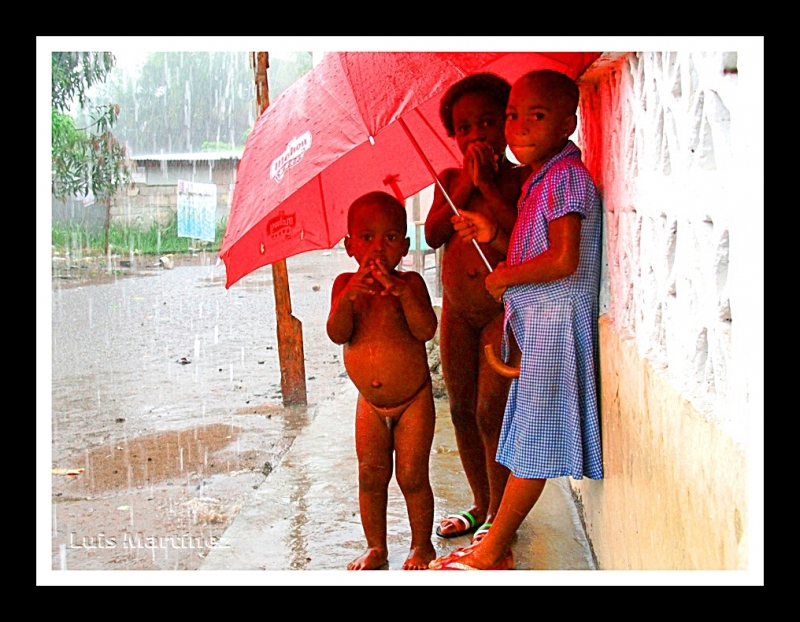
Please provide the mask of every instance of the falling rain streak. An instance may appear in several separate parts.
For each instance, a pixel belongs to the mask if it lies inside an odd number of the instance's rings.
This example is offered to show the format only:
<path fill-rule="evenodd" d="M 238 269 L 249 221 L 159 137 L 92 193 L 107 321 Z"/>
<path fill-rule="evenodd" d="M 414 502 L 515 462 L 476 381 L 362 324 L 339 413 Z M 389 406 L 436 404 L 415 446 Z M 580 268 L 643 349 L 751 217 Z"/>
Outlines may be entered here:
<path fill-rule="evenodd" d="M 55 279 L 52 303 L 53 467 L 82 468 L 76 477 L 53 476 L 53 568 L 92 569 L 100 561 L 69 545 L 72 533 L 96 538 L 98 532 L 146 530 L 147 525 L 158 524 L 163 533 L 179 527 L 196 529 L 192 532 L 219 535 L 242 502 L 223 481 L 232 477 L 246 491 L 263 481 L 264 463 L 277 464 L 302 425 L 282 412 L 272 289 L 266 274 L 255 274 L 228 291 L 224 287 L 224 266 L 200 254 L 193 265 L 164 269 L 141 269 L 141 275 L 80 287 Z M 117 550 L 114 569 L 196 567 L 201 561 L 194 552 L 194 560 L 174 549 L 157 555 Z M 323 321 L 312 320 L 305 325 L 306 339 L 326 352 L 309 360 L 309 375 L 322 375 L 323 366 L 335 362 L 335 379 L 341 372 L 340 348 L 326 340 Z M 318 318 L 327 315 L 328 298 L 303 283 L 302 269 L 318 271 L 319 256 L 306 268 L 296 268 L 295 274 L 304 287 L 293 300 L 297 314 Z M 343 266 L 334 257 L 321 258 L 327 272 L 321 289 L 328 290 Z M 221 507 L 204 508 L 216 498 Z"/>

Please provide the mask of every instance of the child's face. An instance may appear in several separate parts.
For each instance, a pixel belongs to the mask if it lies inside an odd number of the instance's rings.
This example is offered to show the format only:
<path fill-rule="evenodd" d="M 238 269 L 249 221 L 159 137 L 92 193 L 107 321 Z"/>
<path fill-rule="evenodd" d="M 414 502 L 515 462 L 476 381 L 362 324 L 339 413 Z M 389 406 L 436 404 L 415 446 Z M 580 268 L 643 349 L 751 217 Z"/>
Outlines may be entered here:
<path fill-rule="evenodd" d="M 519 162 L 532 166 L 536 171 L 564 147 L 569 136 L 574 132 L 577 120 L 575 115 L 566 111 L 557 98 L 553 97 L 534 80 L 522 78 L 512 86 L 506 113 L 505 134 L 509 147 Z"/>
<path fill-rule="evenodd" d="M 506 142 L 504 134 L 504 124 L 505 112 L 495 101 L 492 97 L 484 93 L 466 93 L 453 105 L 452 113 L 455 136 L 459 149 L 463 155 L 471 142 L 486 142 L 491 146 L 497 156 L 501 156 L 505 153 Z"/>
<path fill-rule="evenodd" d="M 348 234 L 345 240 L 345 247 L 349 255 L 355 258 L 359 265 L 363 265 L 365 258 L 369 258 L 370 263 L 379 259 L 389 269 L 394 269 L 408 252 L 410 241 L 406 236 L 406 222 L 401 220 L 389 210 L 371 205 L 364 205 L 357 209 L 352 218 Z"/>

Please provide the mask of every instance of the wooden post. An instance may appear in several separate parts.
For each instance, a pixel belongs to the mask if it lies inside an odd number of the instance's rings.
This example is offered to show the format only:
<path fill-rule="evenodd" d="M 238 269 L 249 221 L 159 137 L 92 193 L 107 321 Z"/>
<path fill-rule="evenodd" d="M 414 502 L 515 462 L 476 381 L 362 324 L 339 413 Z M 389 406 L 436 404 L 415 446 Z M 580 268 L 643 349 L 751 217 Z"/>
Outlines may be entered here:
<path fill-rule="evenodd" d="M 277 322 L 278 348 L 281 376 L 281 387 L 284 406 L 293 405 L 307 405 L 307 399 L 302 328 L 302 323 L 291 314 L 291 303 L 286 262 L 282 260 L 272 264 L 273 282 L 275 297 Z"/>
<path fill-rule="evenodd" d="M 276 308 L 278 345 L 283 405 L 307 405 L 307 399 L 302 328 L 302 323 L 292 315 L 291 302 L 286 261 L 282 260 L 272 264 L 273 284 Z M 255 71 L 256 91 L 256 100 L 259 112 L 263 112 L 269 105 L 267 70 L 269 66 L 268 52 L 257 52 L 251 60 Z"/>

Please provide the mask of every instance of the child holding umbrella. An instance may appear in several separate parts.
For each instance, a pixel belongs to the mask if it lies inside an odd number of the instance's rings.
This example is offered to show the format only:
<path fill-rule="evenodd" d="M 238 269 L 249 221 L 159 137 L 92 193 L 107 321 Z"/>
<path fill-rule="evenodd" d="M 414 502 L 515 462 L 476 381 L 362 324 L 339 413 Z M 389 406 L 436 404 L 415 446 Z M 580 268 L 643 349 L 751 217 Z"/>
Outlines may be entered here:
<path fill-rule="evenodd" d="M 478 544 L 461 548 L 431 563 L 431 569 L 457 570 L 510 569 L 514 565 L 511 544 L 515 532 L 536 503 L 548 479 L 561 476 L 603 478 L 597 395 L 597 331 L 601 222 L 601 207 L 596 187 L 581 159 L 580 149 L 568 139 L 577 127 L 578 87 L 568 76 L 550 69 L 528 73 L 513 84 L 507 108 L 505 134 L 514 156 L 534 169 L 523 188 L 519 204 L 519 219 L 511 235 L 483 215 L 465 212 L 452 220 L 463 240 L 478 239 L 509 255 L 507 263 L 501 264 L 484 280 L 490 295 L 505 302 L 505 323 L 522 351 L 519 377 L 513 381 L 505 411 L 497 459 L 511 471 L 492 530 Z"/>

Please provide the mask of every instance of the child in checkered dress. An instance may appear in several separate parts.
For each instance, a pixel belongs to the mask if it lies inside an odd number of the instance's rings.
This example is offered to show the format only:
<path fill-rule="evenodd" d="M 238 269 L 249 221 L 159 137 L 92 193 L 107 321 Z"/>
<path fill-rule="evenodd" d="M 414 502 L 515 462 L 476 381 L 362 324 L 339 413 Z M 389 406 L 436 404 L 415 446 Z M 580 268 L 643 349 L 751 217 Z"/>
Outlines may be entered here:
<path fill-rule="evenodd" d="M 489 217 L 465 211 L 453 219 L 455 228 L 465 240 L 475 239 L 507 252 L 508 261 L 500 264 L 486 279 L 487 291 L 505 303 L 504 355 L 510 331 L 523 353 L 518 377 L 511 385 L 496 460 L 512 470 L 497 515 L 487 535 L 478 543 L 455 551 L 430 563 L 432 569 L 512 569 L 511 541 L 518 528 L 540 496 L 547 479 L 561 476 L 603 478 L 597 395 L 597 330 L 599 275 L 601 251 L 601 207 L 596 188 L 580 157 L 580 149 L 568 139 L 576 128 L 579 91 L 573 80 L 558 71 L 542 70 L 526 74 L 513 85 L 507 109 L 505 133 L 511 151 L 520 162 L 531 166 L 533 171 L 523 187 L 518 206 L 518 220 L 509 238 Z"/>

